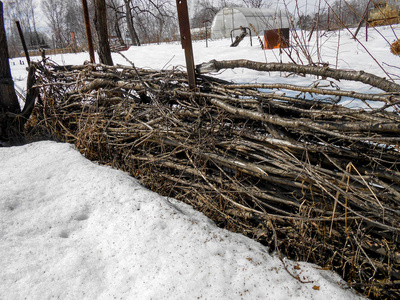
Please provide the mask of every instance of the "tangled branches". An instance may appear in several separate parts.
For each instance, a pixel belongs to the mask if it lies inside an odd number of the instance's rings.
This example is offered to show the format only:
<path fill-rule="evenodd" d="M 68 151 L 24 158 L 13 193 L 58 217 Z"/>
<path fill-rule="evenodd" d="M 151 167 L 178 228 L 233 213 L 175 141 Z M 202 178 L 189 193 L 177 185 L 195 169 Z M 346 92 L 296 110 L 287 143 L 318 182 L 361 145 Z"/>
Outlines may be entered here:
<path fill-rule="evenodd" d="M 184 73 L 177 71 L 150 71 L 127 66 L 86 65 L 62 67 L 49 63 L 36 65 L 42 103 L 37 105 L 28 127 L 30 134 L 48 134 L 58 139 L 75 144 L 78 149 L 89 158 L 127 171 L 139 178 L 144 185 L 157 192 L 187 202 L 205 213 L 221 226 L 247 235 L 292 258 L 309 261 L 336 270 L 353 286 L 371 297 L 382 298 L 399 298 L 400 270 L 399 234 L 400 230 L 400 117 L 396 110 L 400 99 L 396 93 L 370 94 L 314 87 L 302 87 L 285 84 L 234 84 L 204 76 L 197 77 L 199 90 L 189 91 Z M 371 105 L 369 109 L 350 109 L 336 103 L 343 97 L 349 97 Z M 276 89 L 289 91 L 284 94 Z M 389 84 L 391 90 L 396 85 Z"/>

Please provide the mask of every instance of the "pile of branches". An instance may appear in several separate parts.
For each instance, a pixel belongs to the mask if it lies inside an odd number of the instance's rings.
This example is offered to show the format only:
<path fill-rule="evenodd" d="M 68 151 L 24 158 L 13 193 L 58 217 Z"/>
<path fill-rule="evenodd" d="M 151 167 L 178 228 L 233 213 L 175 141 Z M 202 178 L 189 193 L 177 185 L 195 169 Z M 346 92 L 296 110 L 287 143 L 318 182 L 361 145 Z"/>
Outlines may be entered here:
<path fill-rule="evenodd" d="M 282 255 L 295 259 L 312 262 L 336 271 L 353 287 L 372 298 L 400 298 L 400 209 L 400 126 L 398 85 L 367 73 L 335 70 L 325 67 L 278 64 L 262 64 L 246 61 L 212 62 L 198 66 L 197 89 L 189 90 L 186 74 L 178 70 L 158 71 L 138 69 L 133 66 L 111 66 L 91 64 L 62 67 L 48 61 L 36 64 L 36 86 L 40 91 L 40 99 L 26 128 L 30 135 L 45 135 L 74 144 L 88 158 L 129 172 L 151 190 L 189 203 L 210 217 L 220 226 L 246 235 L 261 242 Z M 368 94 L 334 88 L 308 87 L 285 84 L 235 84 L 203 75 L 201 73 L 240 66 L 267 71 L 291 72 L 364 82 L 386 91 L 380 94 Z M 337 103 L 345 97 L 365 103 L 367 109 L 349 109 Z"/>

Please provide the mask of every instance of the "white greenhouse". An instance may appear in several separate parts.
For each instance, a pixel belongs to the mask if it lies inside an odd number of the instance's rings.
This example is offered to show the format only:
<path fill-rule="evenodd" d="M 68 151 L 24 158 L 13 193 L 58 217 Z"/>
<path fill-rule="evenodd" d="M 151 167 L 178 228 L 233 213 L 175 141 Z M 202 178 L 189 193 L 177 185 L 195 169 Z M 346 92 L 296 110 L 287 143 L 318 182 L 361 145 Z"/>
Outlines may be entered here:
<path fill-rule="evenodd" d="M 263 35 L 265 30 L 279 29 L 284 28 L 289 28 L 289 21 L 285 13 L 271 9 L 250 8 L 240 7 L 225 7 L 216 14 L 212 23 L 211 32 L 211 37 L 215 39 L 222 38 L 228 38 L 231 36 L 231 32 L 240 28 L 240 26 L 250 28 L 252 35 Z"/>

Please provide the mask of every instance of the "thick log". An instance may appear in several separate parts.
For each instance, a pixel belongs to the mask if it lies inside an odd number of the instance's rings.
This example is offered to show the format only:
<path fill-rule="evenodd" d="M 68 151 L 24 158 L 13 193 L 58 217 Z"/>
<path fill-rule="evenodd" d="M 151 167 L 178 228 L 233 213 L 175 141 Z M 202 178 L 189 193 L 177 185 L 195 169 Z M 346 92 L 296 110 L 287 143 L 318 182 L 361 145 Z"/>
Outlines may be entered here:
<path fill-rule="evenodd" d="M 243 68 L 267 72 L 290 72 L 296 74 L 305 74 L 318 76 L 340 80 L 348 80 L 361 82 L 380 89 L 387 92 L 400 92 L 400 85 L 373 74 L 362 71 L 351 71 L 335 69 L 310 65 L 301 65 L 282 63 L 264 63 L 245 60 L 217 61 L 213 60 L 196 66 L 197 73 L 201 74 L 213 72 L 217 72 L 223 69 Z"/>
<path fill-rule="evenodd" d="M 305 128 L 309 130 L 313 130 L 322 132 L 325 134 L 336 136 L 346 139 L 356 139 L 360 140 L 371 139 L 375 139 L 368 137 L 350 137 L 343 134 L 342 133 L 349 132 L 393 132 L 400 133 L 400 124 L 397 122 L 377 124 L 376 122 L 348 123 L 342 124 L 335 122 L 330 123 L 326 122 L 311 121 L 307 119 L 301 119 L 295 120 L 265 113 L 262 113 L 241 108 L 231 105 L 218 99 L 210 99 L 211 103 L 216 105 L 235 115 L 236 117 L 241 116 L 245 118 L 262 121 L 287 128 L 298 128 L 300 129 Z M 400 141 L 400 137 L 393 137 L 393 142 Z M 335 133 L 335 131 L 342 132 L 340 133 Z"/>

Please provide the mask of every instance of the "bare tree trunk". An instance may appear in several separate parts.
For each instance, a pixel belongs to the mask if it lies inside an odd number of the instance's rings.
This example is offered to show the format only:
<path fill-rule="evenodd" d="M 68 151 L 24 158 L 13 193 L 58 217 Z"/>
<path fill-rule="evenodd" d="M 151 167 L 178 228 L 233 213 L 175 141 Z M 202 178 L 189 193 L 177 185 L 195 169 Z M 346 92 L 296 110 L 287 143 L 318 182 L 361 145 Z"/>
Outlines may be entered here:
<path fill-rule="evenodd" d="M 36 45 L 40 46 L 40 40 L 38 32 L 36 26 L 35 15 L 34 10 L 34 6 L 32 0 L 30 2 L 30 6 L 32 18 L 33 27 L 36 40 Z"/>
<path fill-rule="evenodd" d="M 108 39 L 107 20 L 106 9 L 106 5 L 105 0 L 95 0 L 95 16 L 94 21 L 98 38 L 98 46 L 99 56 L 101 63 L 108 65 L 113 65 L 109 43 Z"/>
<path fill-rule="evenodd" d="M 131 38 L 132 44 L 136 46 L 140 46 L 140 42 L 137 34 L 133 24 L 133 20 L 129 3 L 131 2 L 128 0 L 124 0 L 125 4 L 126 12 L 126 16 L 129 33 Z"/>
<path fill-rule="evenodd" d="M 9 139 L 9 129 L 12 122 L 12 118 L 8 117 L 6 113 L 13 113 L 17 114 L 20 113 L 20 108 L 17 97 L 15 92 L 14 85 L 11 74 L 9 63 L 9 57 L 6 36 L 4 24 L 3 13 L 3 4 L 0 0 L 0 139 Z"/>
<path fill-rule="evenodd" d="M 0 0 L 0 110 L 9 112 L 18 113 L 20 110 L 18 99 L 15 92 L 9 64 L 9 56 L 8 52 L 6 36 L 5 32 L 3 14 L 3 4 Z"/>
<path fill-rule="evenodd" d="M 120 8 L 123 6 L 118 6 L 119 2 L 116 3 L 114 0 L 110 0 L 107 5 L 110 8 L 113 10 L 114 16 L 115 19 L 113 20 L 114 24 L 113 28 L 120 44 L 121 45 L 126 48 L 126 44 L 123 38 L 120 27 L 120 20 L 124 18 L 125 17 L 121 16 L 121 11 L 119 11 L 119 7 Z"/>
<path fill-rule="evenodd" d="M 118 17 L 116 14 L 116 18 L 114 26 L 115 28 L 115 32 L 119 41 L 122 46 L 126 47 L 125 41 L 123 39 L 120 28 L 119 23 Z"/>

